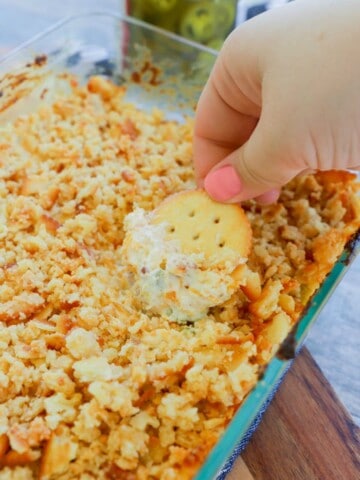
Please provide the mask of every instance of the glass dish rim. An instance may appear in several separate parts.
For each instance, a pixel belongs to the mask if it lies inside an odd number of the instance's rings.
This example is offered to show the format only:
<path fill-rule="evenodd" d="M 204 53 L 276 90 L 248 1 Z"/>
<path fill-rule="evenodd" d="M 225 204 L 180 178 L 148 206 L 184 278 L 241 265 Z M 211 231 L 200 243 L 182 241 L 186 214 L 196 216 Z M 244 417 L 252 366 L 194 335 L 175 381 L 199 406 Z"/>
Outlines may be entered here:
<path fill-rule="evenodd" d="M 274 389 L 288 369 L 291 359 L 280 359 L 275 355 L 264 369 L 264 373 L 255 386 L 244 399 L 233 418 L 209 453 L 207 457 L 196 474 L 194 480 L 214 479 L 225 473 L 224 467 L 239 444 L 245 437 L 249 429 L 271 396 Z M 292 334 L 296 353 L 300 350 L 305 339 L 320 312 L 355 258 L 360 252 L 360 230 L 358 230 L 348 242 L 339 258 L 314 295 L 309 301 Z M 187 39 L 173 33 L 130 16 L 107 10 L 94 10 L 89 12 L 66 16 L 12 49 L 0 58 L 0 66 L 4 66 L 34 44 L 75 21 L 99 16 L 130 24 L 157 34 L 198 51 L 207 53 L 217 56 L 218 51 Z"/>
<path fill-rule="evenodd" d="M 71 15 L 66 16 L 28 39 L 22 42 L 0 57 L 0 65 L 5 63 L 36 42 L 64 27 L 68 24 L 74 21 L 94 17 L 108 17 L 114 20 L 122 21 L 161 35 L 181 44 L 191 47 L 197 50 L 217 56 L 218 55 L 218 51 L 212 48 L 186 38 L 182 37 L 179 35 L 126 14 L 122 14 L 109 10 L 103 9 L 105 10 L 92 10 L 88 12 Z"/>
<path fill-rule="evenodd" d="M 210 473 L 216 469 L 215 480 L 222 470 L 239 444 L 243 439 L 247 432 L 272 396 L 276 388 L 281 382 L 292 362 L 301 349 L 307 336 L 321 311 L 356 257 L 360 254 L 360 229 L 358 229 L 349 240 L 337 261 L 319 288 L 308 302 L 303 313 L 289 336 L 294 345 L 294 358 L 280 359 L 276 354 L 265 367 L 263 375 L 245 398 L 223 434 L 210 452 L 194 480 L 202 480 L 209 478 L 200 476 L 208 469 Z M 226 460 L 221 462 L 226 453 Z"/>

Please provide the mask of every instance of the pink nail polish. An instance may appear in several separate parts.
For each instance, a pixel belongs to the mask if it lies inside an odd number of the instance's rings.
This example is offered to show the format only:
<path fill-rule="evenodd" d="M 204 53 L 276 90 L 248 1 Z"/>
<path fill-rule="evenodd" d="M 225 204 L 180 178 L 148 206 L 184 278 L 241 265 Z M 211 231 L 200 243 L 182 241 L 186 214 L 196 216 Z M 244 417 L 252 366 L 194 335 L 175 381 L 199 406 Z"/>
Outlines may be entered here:
<path fill-rule="evenodd" d="M 239 177 L 234 167 L 230 165 L 226 165 L 214 171 L 209 173 L 206 177 L 204 181 L 204 185 L 205 189 L 212 198 L 221 202 L 230 200 L 241 192 L 242 185 Z"/>

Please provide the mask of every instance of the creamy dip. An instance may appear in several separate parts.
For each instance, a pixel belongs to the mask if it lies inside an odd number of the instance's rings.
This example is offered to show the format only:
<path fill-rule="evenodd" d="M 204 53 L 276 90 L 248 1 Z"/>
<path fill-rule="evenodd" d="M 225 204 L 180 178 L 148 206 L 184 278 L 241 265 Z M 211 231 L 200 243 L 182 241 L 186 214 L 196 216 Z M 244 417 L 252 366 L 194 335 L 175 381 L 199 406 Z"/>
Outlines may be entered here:
<path fill-rule="evenodd" d="M 213 260 L 209 262 L 202 253 L 185 254 L 181 250 L 181 245 L 179 241 L 169 237 L 167 223 L 154 224 L 150 222 L 153 214 L 138 208 L 128 215 L 124 223 L 126 233 L 122 249 L 122 263 L 127 272 L 129 287 L 135 297 L 142 305 L 145 310 L 155 313 L 177 322 L 195 321 L 200 319 L 206 315 L 209 308 L 227 301 L 238 287 L 239 283 L 231 275 L 236 267 L 245 261 L 234 252 L 232 262 L 220 262 L 218 266 Z"/>

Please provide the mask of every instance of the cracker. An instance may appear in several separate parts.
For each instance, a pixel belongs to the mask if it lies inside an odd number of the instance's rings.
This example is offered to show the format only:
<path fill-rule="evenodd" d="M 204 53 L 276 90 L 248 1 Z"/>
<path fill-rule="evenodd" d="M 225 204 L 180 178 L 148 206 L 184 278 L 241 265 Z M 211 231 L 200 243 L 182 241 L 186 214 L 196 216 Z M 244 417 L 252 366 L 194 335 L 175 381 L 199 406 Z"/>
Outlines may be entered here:
<path fill-rule="evenodd" d="M 234 252 L 243 258 L 247 258 L 251 245 L 252 233 L 250 224 L 243 210 L 239 205 L 218 203 L 213 200 L 203 190 L 194 190 L 177 193 L 167 198 L 154 212 L 153 223 L 167 223 L 169 238 L 179 240 L 184 253 L 203 253 L 208 258 L 219 255 L 225 261 L 228 253 L 229 260 L 233 258 Z"/>

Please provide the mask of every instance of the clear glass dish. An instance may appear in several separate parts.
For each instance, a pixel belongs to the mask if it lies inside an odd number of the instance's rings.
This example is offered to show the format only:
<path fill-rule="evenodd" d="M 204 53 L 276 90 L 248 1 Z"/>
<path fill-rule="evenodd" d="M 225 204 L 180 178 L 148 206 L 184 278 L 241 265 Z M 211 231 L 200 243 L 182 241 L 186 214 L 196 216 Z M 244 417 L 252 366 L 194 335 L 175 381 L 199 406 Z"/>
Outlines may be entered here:
<path fill-rule="evenodd" d="M 127 97 L 141 108 L 148 110 L 156 106 L 167 112 L 167 117 L 181 120 L 188 115 L 193 115 L 196 102 L 216 56 L 216 51 L 184 39 L 165 31 L 131 18 L 104 12 L 96 12 L 89 14 L 76 16 L 59 23 L 15 50 L 0 61 L 0 122 L 25 112 L 48 98 L 52 87 L 52 72 L 70 71 L 85 81 L 90 75 L 99 74 L 107 76 L 120 83 L 125 81 L 129 86 Z M 319 290 L 311 300 L 297 326 L 283 345 L 281 358 L 277 357 L 270 362 L 257 386 L 250 392 L 196 476 L 196 480 L 208 480 L 217 478 L 227 463 L 237 445 L 246 438 L 249 428 L 261 411 L 289 365 L 289 357 L 299 349 L 321 309 L 348 268 L 352 260 L 360 251 L 359 232 L 345 248 L 341 256 Z"/>

